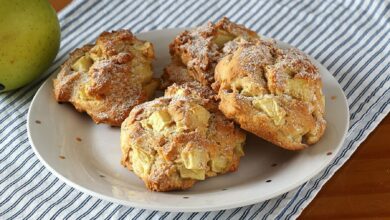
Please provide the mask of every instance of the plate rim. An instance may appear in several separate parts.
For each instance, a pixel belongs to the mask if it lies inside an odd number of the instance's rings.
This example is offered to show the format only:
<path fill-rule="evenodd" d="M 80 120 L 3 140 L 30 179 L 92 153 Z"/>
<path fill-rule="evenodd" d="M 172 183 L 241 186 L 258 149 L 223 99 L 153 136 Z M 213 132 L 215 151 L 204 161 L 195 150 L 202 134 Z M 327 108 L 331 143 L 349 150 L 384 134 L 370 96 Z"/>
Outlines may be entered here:
<path fill-rule="evenodd" d="M 343 109 L 348 117 L 347 118 L 343 134 L 334 152 L 332 157 L 328 163 L 324 163 L 322 167 L 319 167 L 309 175 L 306 181 L 297 181 L 288 187 L 275 191 L 275 192 L 264 197 L 256 197 L 240 202 L 233 202 L 221 205 L 216 204 L 210 207 L 211 206 L 206 205 L 202 207 L 177 207 L 157 206 L 153 204 L 144 203 L 142 204 L 129 200 L 125 200 L 105 195 L 87 188 L 78 184 L 64 176 L 49 165 L 39 152 L 38 148 L 35 146 L 30 130 L 32 125 L 31 112 L 32 107 L 39 94 L 43 88 L 49 81 L 53 79 L 60 69 L 59 68 L 50 75 L 47 78 L 36 92 L 29 106 L 27 116 L 27 124 L 26 122 L 28 139 L 35 154 L 43 165 L 53 174 L 68 185 L 84 193 L 106 201 L 136 208 L 169 212 L 193 212 L 216 211 L 225 210 L 254 204 L 268 200 L 277 197 L 277 196 L 290 191 L 298 187 L 311 179 L 318 174 L 332 162 L 340 150 L 345 140 L 348 133 L 350 122 L 350 113 L 347 99 L 343 90 L 339 83 L 325 66 L 324 66 L 318 61 L 309 55 L 303 52 L 306 56 L 310 57 L 311 61 L 315 61 L 315 66 L 319 65 L 326 70 L 325 74 L 328 74 L 337 84 L 337 89 L 341 91 L 343 104 L 347 107 Z M 155 32 L 168 31 L 180 31 L 188 29 L 193 27 L 187 28 L 172 28 L 155 30 L 137 33 L 134 35 L 147 34 L 145 33 L 151 34 Z M 283 44 L 295 48 L 294 46 L 279 40 L 275 39 L 278 44 Z M 270 39 L 260 34 L 258 34 L 264 38 Z"/>

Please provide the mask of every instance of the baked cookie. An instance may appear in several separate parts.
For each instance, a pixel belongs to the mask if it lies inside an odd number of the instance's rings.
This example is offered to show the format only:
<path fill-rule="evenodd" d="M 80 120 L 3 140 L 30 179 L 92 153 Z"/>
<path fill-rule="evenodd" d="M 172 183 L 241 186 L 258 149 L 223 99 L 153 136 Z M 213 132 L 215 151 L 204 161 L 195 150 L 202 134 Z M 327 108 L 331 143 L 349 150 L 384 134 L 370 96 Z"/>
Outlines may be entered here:
<path fill-rule="evenodd" d="M 68 60 L 62 65 L 61 70 L 54 82 L 54 91 L 55 99 L 59 102 L 71 102 L 77 110 L 81 112 L 87 112 L 96 123 L 106 123 L 113 126 L 120 126 L 131 110 L 135 106 L 146 101 L 153 96 L 155 89 L 158 87 L 159 81 L 152 78 L 153 73 L 151 63 L 154 58 L 154 51 L 151 43 L 137 39 L 129 30 L 120 30 L 119 31 L 105 32 L 100 35 L 94 45 L 86 45 L 78 49 L 71 53 Z"/>
<path fill-rule="evenodd" d="M 206 25 L 187 31 L 185 31 L 175 38 L 169 47 L 172 58 L 172 62 L 164 71 L 162 79 L 162 86 L 168 86 L 174 83 L 181 83 L 186 80 L 193 81 L 193 79 L 200 82 L 204 85 L 210 85 L 214 80 L 214 70 L 215 66 L 220 59 L 227 54 L 231 53 L 237 48 L 237 44 L 243 40 L 250 40 L 260 38 L 257 34 L 241 25 L 239 25 L 229 21 L 225 16 L 221 20 L 214 24 L 210 22 Z"/>
<path fill-rule="evenodd" d="M 210 177 L 237 170 L 239 163 L 240 157 L 244 155 L 243 149 L 245 134 L 230 121 L 219 111 L 215 101 L 209 98 L 213 91 L 205 87 L 201 88 L 199 84 L 193 83 L 177 86 L 176 84 L 168 88 L 165 96 L 136 106 L 122 125 L 121 130 L 122 165 L 132 171 L 143 180 L 147 188 L 153 191 L 160 191 L 183 190 L 192 187 L 195 182 Z"/>
<path fill-rule="evenodd" d="M 318 70 L 303 53 L 296 49 L 280 49 L 274 41 L 259 40 L 255 42 L 249 42 L 242 44 L 234 53 L 223 58 L 216 67 L 214 88 L 217 92 L 220 100 L 219 109 L 229 118 L 234 120 L 244 129 L 262 138 L 286 149 L 293 150 L 302 149 L 317 142 L 323 134 L 327 123 L 324 118 L 324 97 L 322 93 L 322 83 Z"/>
<path fill-rule="evenodd" d="M 161 88 L 165 89 L 166 88 L 174 83 L 178 84 L 182 84 L 187 82 L 191 82 L 195 81 L 193 77 L 190 75 L 188 70 L 186 66 L 182 63 L 181 63 L 180 59 L 176 57 L 172 57 L 171 63 L 167 65 L 164 69 L 164 72 L 161 77 Z"/>

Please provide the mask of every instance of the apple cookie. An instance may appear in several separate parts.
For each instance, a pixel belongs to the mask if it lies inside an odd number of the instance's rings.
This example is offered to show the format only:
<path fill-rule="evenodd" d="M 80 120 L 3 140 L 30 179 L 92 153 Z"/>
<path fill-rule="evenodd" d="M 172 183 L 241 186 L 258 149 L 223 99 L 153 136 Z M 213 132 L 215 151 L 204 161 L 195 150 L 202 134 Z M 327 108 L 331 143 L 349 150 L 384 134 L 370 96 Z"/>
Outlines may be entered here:
<path fill-rule="evenodd" d="M 248 29 L 241 25 L 235 24 L 224 17 L 221 20 L 214 24 L 210 22 L 206 25 L 187 31 L 185 31 L 175 38 L 173 42 L 169 46 L 172 59 L 171 63 L 165 69 L 162 78 L 162 85 L 164 88 L 174 83 L 181 83 L 195 80 L 204 85 L 210 85 L 214 80 L 214 69 L 218 61 L 225 55 L 233 52 L 237 47 L 240 41 L 244 40 L 248 41 L 254 39 L 258 39 L 259 37 L 256 33 Z"/>
<path fill-rule="evenodd" d="M 217 91 L 220 101 L 219 108 L 229 119 L 233 119 L 244 129 L 266 140 L 286 149 L 293 150 L 303 149 L 317 142 L 323 134 L 327 123 L 324 118 L 324 109 L 325 103 L 322 88 L 321 78 L 317 69 L 304 54 L 297 49 L 280 49 L 274 41 L 257 40 L 259 41 L 243 43 L 235 52 L 223 58 L 215 68 L 215 82 L 212 87 Z"/>
<path fill-rule="evenodd" d="M 198 181 L 221 174 L 237 170 L 239 163 L 240 157 L 244 155 L 243 148 L 245 140 L 245 134 L 223 115 L 218 109 L 216 102 L 209 96 L 214 92 L 195 83 L 179 85 L 175 84 L 168 88 L 164 96 L 137 106 L 132 110 L 129 116 L 122 124 L 121 133 L 122 165 L 132 171 L 143 180 L 147 188 L 153 191 L 161 191 L 182 190 L 190 188 Z"/>
<path fill-rule="evenodd" d="M 71 102 L 77 110 L 89 114 L 96 123 L 104 123 L 114 126 L 120 126 L 133 107 L 146 101 L 153 96 L 155 89 L 158 87 L 159 81 L 152 78 L 153 74 L 151 61 L 154 59 L 154 54 L 153 45 L 149 42 L 138 40 L 129 30 L 118 30 L 120 31 L 104 32 L 99 36 L 94 45 L 86 45 L 78 49 L 71 53 L 68 60 L 62 65 L 61 70 L 54 82 L 54 91 L 55 99 L 59 102 Z"/>

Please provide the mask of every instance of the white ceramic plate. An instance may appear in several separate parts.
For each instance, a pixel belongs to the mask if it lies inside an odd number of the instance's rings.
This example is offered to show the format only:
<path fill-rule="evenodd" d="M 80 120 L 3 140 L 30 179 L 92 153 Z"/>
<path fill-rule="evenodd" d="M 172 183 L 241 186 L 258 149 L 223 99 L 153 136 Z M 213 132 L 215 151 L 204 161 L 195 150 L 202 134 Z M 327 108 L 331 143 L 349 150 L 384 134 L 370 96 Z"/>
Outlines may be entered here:
<path fill-rule="evenodd" d="M 303 151 L 293 152 L 282 149 L 253 136 L 249 135 L 245 149 L 246 153 L 237 172 L 216 177 L 198 183 L 191 189 L 187 191 L 162 193 L 148 191 L 141 180 L 136 176 L 120 165 L 121 154 L 119 137 L 121 129 L 103 125 L 97 125 L 85 114 L 78 113 L 70 104 L 57 104 L 52 95 L 52 80 L 56 74 L 49 78 L 37 92 L 31 104 L 28 115 L 28 133 L 31 144 L 36 154 L 44 165 L 53 173 L 66 183 L 83 192 L 110 201 L 129 206 L 167 211 L 207 211 L 225 209 L 248 205 L 266 200 L 291 190 L 308 180 L 327 166 L 340 148 L 347 132 L 349 116 L 348 107 L 345 97 L 338 83 L 326 69 L 316 61 L 312 60 L 319 69 L 322 76 L 324 94 L 326 98 L 326 119 L 328 123 L 325 134 L 320 142 Z M 169 61 L 168 44 L 182 29 L 170 29 L 137 34 L 139 38 L 153 42 L 157 56 L 154 66 L 156 73 L 161 73 L 163 68 Z M 291 47 L 286 44 L 280 43 L 283 48 Z"/>

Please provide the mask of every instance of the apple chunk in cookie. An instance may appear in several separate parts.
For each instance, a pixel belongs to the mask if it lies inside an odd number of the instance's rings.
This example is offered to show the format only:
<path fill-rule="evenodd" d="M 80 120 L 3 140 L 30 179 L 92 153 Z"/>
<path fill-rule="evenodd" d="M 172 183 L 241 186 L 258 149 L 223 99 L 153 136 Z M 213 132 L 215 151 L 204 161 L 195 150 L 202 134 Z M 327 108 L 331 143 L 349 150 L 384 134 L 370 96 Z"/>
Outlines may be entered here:
<path fill-rule="evenodd" d="M 153 78 L 152 63 L 154 56 L 153 45 L 149 42 L 138 40 L 129 30 L 118 30 L 120 31 L 106 32 L 101 34 L 94 45 L 86 45 L 78 49 L 71 53 L 69 59 L 62 65 L 61 70 L 54 82 L 54 91 L 55 97 L 58 102 L 71 102 L 77 110 L 81 112 L 87 112 L 96 123 L 105 123 L 114 126 L 120 126 L 127 116 L 133 107 L 150 99 L 153 95 L 156 88 L 158 87 L 159 81 Z"/>
<path fill-rule="evenodd" d="M 205 96 L 213 93 L 205 87 L 201 88 L 194 84 L 184 84 L 179 86 L 175 84 L 167 89 L 165 96 L 136 106 L 122 125 L 121 133 L 122 164 L 143 180 L 147 188 L 153 191 L 163 191 L 182 190 L 190 188 L 198 181 L 214 176 L 237 170 L 239 165 L 240 157 L 244 155 L 243 146 L 245 139 L 245 134 L 222 114 L 218 109 L 216 103 Z"/>
<path fill-rule="evenodd" d="M 214 83 L 214 69 L 218 61 L 223 57 L 233 52 L 241 41 L 249 41 L 260 38 L 255 32 L 243 26 L 230 21 L 228 18 L 225 17 L 214 24 L 210 22 L 208 24 L 189 30 L 184 31 L 173 40 L 169 47 L 171 56 L 171 63 L 164 69 L 164 73 L 162 77 L 162 86 L 167 87 L 174 83 L 180 84 L 186 82 L 197 81 L 206 86 L 210 86 L 213 81 Z"/>
<path fill-rule="evenodd" d="M 216 66 L 214 88 L 218 93 L 220 101 L 219 108 L 225 116 L 233 120 L 246 130 L 285 149 L 294 150 L 302 149 L 319 141 L 325 131 L 326 123 L 324 116 L 325 103 L 322 88 L 321 78 L 317 69 L 303 53 L 296 49 L 282 49 L 273 41 L 258 40 L 241 44 L 234 53 L 223 58 Z"/>

